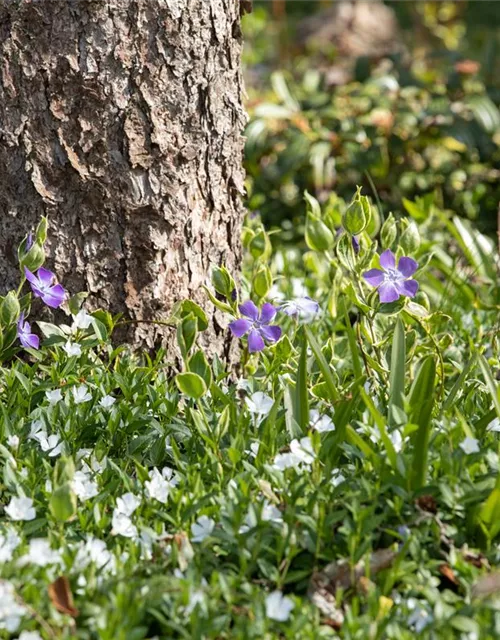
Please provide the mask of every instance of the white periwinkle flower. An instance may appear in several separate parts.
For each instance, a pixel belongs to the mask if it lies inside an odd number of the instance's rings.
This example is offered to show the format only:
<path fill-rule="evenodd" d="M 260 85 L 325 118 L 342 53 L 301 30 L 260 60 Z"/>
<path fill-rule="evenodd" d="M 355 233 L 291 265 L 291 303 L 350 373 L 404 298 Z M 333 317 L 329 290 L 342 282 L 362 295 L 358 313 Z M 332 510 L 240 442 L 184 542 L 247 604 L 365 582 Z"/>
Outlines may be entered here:
<path fill-rule="evenodd" d="M 31 498 L 23 497 L 12 497 L 9 505 L 5 507 L 5 511 L 10 518 L 15 521 L 29 521 L 35 519 L 36 516 L 36 512 L 33 506 L 33 501 Z"/>
<path fill-rule="evenodd" d="M 290 443 L 290 452 L 294 455 L 305 465 L 311 465 L 315 458 L 315 454 L 312 443 L 311 439 L 307 436 L 299 440 L 295 439 Z"/>
<path fill-rule="evenodd" d="M 316 318 L 320 311 L 319 304 L 309 297 L 305 296 L 293 299 L 282 304 L 279 309 L 281 311 L 287 315 L 298 318 L 302 321 L 306 323 L 312 322 Z"/>
<path fill-rule="evenodd" d="M 336 469 L 332 471 L 331 480 L 330 479 L 331 483 L 334 487 L 336 487 L 342 483 L 345 482 L 345 478 L 338 469 Z"/>
<path fill-rule="evenodd" d="M 156 468 L 153 468 L 150 473 L 150 479 L 145 482 L 145 487 L 148 497 L 153 498 L 164 504 L 167 502 L 168 496 L 170 489 L 170 484 Z"/>
<path fill-rule="evenodd" d="M 15 550 L 19 545 L 21 541 L 20 537 L 14 529 L 9 526 L 3 533 L 0 533 L 0 564 L 11 561 Z"/>
<path fill-rule="evenodd" d="M 40 444 L 41 449 L 45 452 L 48 453 L 49 457 L 54 457 L 61 454 L 64 444 L 61 440 L 59 435 L 55 434 L 51 435 L 47 437 L 46 434 L 40 434 L 37 438 Z"/>
<path fill-rule="evenodd" d="M 19 560 L 19 564 L 22 566 L 28 564 L 44 567 L 48 565 L 57 564 L 61 563 L 62 560 L 60 551 L 51 549 L 49 540 L 44 538 L 34 538 L 30 540 L 28 553 Z"/>
<path fill-rule="evenodd" d="M 312 409 L 310 412 L 310 427 L 320 433 L 330 432 L 335 430 L 335 426 L 333 422 L 329 416 L 320 414 L 318 410 Z"/>
<path fill-rule="evenodd" d="M 500 419 L 497 417 L 489 423 L 487 427 L 487 431 L 498 432 L 500 432 Z"/>
<path fill-rule="evenodd" d="M 246 398 L 245 401 L 249 411 L 254 414 L 259 418 L 262 418 L 268 415 L 274 403 L 273 399 L 264 393 L 262 392 L 257 392 Z"/>
<path fill-rule="evenodd" d="M 141 504 L 141 499 L 137 496 L 129 492 L 117 498 L 116 503 L 116 509 L 117 511 L 126 515 L 131 516 L 134 512 Z"/>
<path fill-rule="evenodd" d="M 18 639 L 19 640 L 43 640 L 41 635 L 36 631 L 22 631 Z"/>
<path fill-rule="evenodd" d="M 289 598 L 283 595 L 281 591 L 276 590 L 268 595 L 265 600 L 266 616 L 271 619 L 281 622 L 288 621 L 290 614 L 294 607 L 293 601 Z"/>
<path fill-rule="evenodd" d="M 88 401 L 92 399 L 92 395 L 88 392 L 88 388 L 84 385 L 80 385 L 79 387 L 72 387 L 72 391 L 75 404 L 80 404 Z"/>
<path fill-rule="evenodd" d="M 62 400 L 62 393 L 61 389 L 56 389 L 54 390 L 45 392 L 45 396 L 50 405 L 56 404 Z"/>
<path fill-rule="evenodd" d="M 191 538 L 192 542 L 201 542 L 211 535 L 215 526 L 214 520 L 205 515 L 203 515 L 198 518 L 196 522 L 192 524 L 191 528 L 191 532 L 193 537 Z"/>
<path fill-rule="evenodd" d="M 13 449 L 17 449 L 18 446 L 20 441 L 19 436 L 13 434 L 8 436 L 7 441 L 8 446 Z"/>
<path fill-rule="evenodd" d="M 75 315 L 73 315 L 72 331 L 75 332 L 79 329 L 85 329 L 89 328 L 92 323 L 92 318 L 83 308 Z"/>
<path fill-rule="evenodd" d="M 68 356 L 80 356 L 82 352 L 81 346 L 77 343 L 74 343 L 70 341 L 67 341 L 65 345 L 61 348 L 66 352 Z"/>
<path fill-rule="evenodd" d="M 135 538 L 139 535 L 136 526 L 132 523 L 131 516 L 140 504 L 141 502 L 140 498 L 129 492 L 116 499 L 116 507 L 113 512 L 112 521 L 112 533 L 115 535 L 119 535 L 130 538 Z"/>
<path fill-rule="evenodd" d="M 479 446 L 478 440 L 474 438 L 468 436 L 460 443 L 460 447 L 464 452 L 464 453 L 468 455 L 473 453 L 477 453 L 480 451 Z"/>
<path fill-rule="evenodd" d="M 104 395 L 99 402 L 99 404 L 101 407 L 106 409 L 111 407 L 112 406 L 113 406 L 116 401 L 116 400 L 113 396 L 109 395 Z"/>
<path fill-rule="evenodd" d="M 75 494 L 83 501 L 90 499 L 98 495 L 99 491 L 97 482 L 93 481 L 90 475 L 84 471 L 76 471 L 73 478 L 72 487 Z"/>

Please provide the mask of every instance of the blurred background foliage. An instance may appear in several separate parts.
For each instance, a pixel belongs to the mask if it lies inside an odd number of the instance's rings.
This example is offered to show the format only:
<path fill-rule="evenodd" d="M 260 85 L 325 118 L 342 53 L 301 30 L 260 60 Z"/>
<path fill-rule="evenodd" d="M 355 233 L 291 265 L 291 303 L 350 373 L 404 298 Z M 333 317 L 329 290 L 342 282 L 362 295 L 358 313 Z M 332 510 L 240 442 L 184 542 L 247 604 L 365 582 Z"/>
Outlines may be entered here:
<path fill-rule="evenodd" d="M 253 11 L 243 18 L 245 43 L 244 61 L 250 120 L 246 132 L 247 206 L 252 211 L 260 213 L 266 226 L 282 228 L 281 239 L 295 241 L 303 226 L 305 209 L 303 195 L 305 189 L 325 203 L 333 191 L 349 201 L 358 185 L 377 202 L 384 216 L 392 210 L 396 216 L 403 214 L 403 198 L 411 200 L 431 193 L 439 207 L 475 221 L 481 230 L 491 234 L 496 229 L 500 187 L 500 74 L 500 12 L 497 2 L 482 1 L 444 2 L 337 2 L 330 0 L 271 0 L 254 2 Z"/>

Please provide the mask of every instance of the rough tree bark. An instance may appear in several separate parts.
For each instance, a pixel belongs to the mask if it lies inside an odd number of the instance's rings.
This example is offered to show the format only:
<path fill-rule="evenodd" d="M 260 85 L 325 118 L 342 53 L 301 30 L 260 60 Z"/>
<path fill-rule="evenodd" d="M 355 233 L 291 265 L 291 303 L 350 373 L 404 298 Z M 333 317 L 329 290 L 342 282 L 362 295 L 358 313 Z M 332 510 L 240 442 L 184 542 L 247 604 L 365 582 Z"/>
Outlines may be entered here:
<path fill-rule="evenodd" d="M 231 271 L 239 267 L 243 180 L 241 131 L 244 121 L 241 98 L 239 0 L 52 0 L 45 2 L 29 0 L 0 0 L 0 288 L 15 287 L 19 276 L 14 247 L 44 213 L 50 220 L 49 262 L 70 292 L 89 291 L 90 306 L 126 313 L 131 319 L 165 319 L 174 301 L 188 297 L 208 304 L 199 287 L 206 282 L 212 264 L 225 263 Z M 133 325 L 127 337 L 132 343 L 150 346 L 171 339 L 149 325 Z M 228 357 L 229 342 L 220 317 L 214 312 L 208 338 L 213 350 Z"/>

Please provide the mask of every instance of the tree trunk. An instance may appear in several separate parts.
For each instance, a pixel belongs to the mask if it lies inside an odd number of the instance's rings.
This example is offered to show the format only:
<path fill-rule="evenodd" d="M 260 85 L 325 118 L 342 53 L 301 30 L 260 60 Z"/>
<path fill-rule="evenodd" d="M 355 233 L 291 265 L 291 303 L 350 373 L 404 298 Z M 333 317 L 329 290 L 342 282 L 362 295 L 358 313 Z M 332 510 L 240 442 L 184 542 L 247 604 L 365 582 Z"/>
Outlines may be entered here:
<path fill-rule="evenodd" d="M 214 351 L 228 358 L 230 348 L 224 319 L 210 307 L 200 288 L 207 281 L 212 265 L 225 263 L 231 271 L 239 269 L 243 182 L 241 130 L 245 120 L 241 100 L 239 0 L 52 0 L 44 2 L 0 0 L 0 286 L 7 290 L 19 282 L 15 247 L 44 213 L 50 218 L 49 262 L 70 292 L 89 291 L 90 308 L 103 307 L 114 313 L 123 312 L 132 320 L 164 319 L 175 301 L 188 297 L 202 303 L 213 320 L 206 339 Z M 129 327 L 127 338 L 132 344 L 150 347 L 171 342 L 173 334 L 140 322 Z"/>

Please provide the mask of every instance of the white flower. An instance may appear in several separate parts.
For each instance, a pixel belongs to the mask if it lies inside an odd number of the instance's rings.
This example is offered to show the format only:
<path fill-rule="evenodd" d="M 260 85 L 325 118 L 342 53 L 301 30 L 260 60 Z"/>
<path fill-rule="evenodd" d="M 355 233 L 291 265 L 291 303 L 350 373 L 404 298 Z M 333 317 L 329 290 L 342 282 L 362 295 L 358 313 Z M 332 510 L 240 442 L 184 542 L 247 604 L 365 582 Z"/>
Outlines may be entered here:
<path fill-rule="evenodd" d="M 408 598 L 407 605 L 412 612 L 407 620 L 408 625 L 417 633 L 420 634 L 428 624 L 432 622 L 433 618 L 430 612 L 421 606 L 417 600 L 413 598 Z"/>
<path fill-rule="evenodd" d="M 97 482 L 93 481 L 88 473 L 81 471 L 76 471 L 73 478 L 72 487 L 75 494 L 83 501 L 90 499 L 98 495 L 99 491 Z"/>
<path fill-rule="evenodd" d="M 10 527 L 8 527 L 4 533 L 0 535 L 0 564 L 11 561 L 15 550 L 19 545 L 21 541 L 20 537 L 15 530 Z"/>
<path fill-rule="evenodd" d="M 23 556 L 19 561 L 20 566 L 31 564 L 42 567 L 53 564 L 58 564 L 62 562 L 60 551 L 52 550 L 48 539 L 40 538 L 35 538 L 30 540 L 28 553 Z"/>
<path fill-rule="evenodd" d="M 9 447 L 15 449 L 18 447 L 20 440 L 18 436 L 16 435 L 9 435 L 7 439 L 7 443 Z"/>
<path fill-rule="evenodd" d="M 389 434 L 389 436 L 394 448 L 397 453 L 401 452 L 403 443 L 403 439 L 400 432 L 401 431 L 395 430 Z"/>
<path fill-rule="evenodd" d="M 118 512 L 128 516 L 131 516 L 134 512 L 141 504 L 141 499 L 137 496 L 129 492 L 122 496 L 117 498 L 115 511 L 119 511 Z"/>
<path fill-rule="evenodd" d="M 329 416 L 325 415 L 320 415 L 319 411 L 312 409 L 310 412 L 310 428 L 314 429 L 320 433 L 330 432 L 335 430 L 335 426 L 333 422 Z"/>
<path fill-rule="evenodd" d="M 175 474 L 174 470 L 169 467 L 164 467 L 162 470 L 162 475 L 167 481 L 170 487 L 173 488 L 179 484 L 179 479 L 177 475 Z"/>
<path fill-rule="evenodd" d="M 27 468 L 23 468 L 19 471 L 19 475 L 23 478 L 25 479 L 28 478 L 28 470 Z"/>
<path fill-rule="evenodd" d="M 462 450 L 467 454 L 477 453 L 480 451 L 479 446 L 478 440 L 474 438 L 468 436 L 459 445 Z"/>
<path fill-rule="evenodd" d="M 33 506 L 33 500 L 26 497 L 12 497 L 8 506 L 5 507 L 5 512 L 13 521 L 29 521 L 35 519 L 36 515 L 36 512 Z"/>
<path fill-rule="evenodd" d="M 276 523 L 280 523 L 283 521 L 281 512 L 278 508 L 271 504 L 266 500 L 265 500 L 262 507 L 261 516 L 262 521 L 268 521 Z"/>
<path fill-rule="evenodd" d="M 80 385 L 79 387 L 72 387 L 72 391 L 75 404 L 80 404 L 88 401 L 92 399 L 92 395 L 88 392 L 88 388 L 84 385 Z"/>
<path fill-rule="evenodd" d="M 250 444 L 249 450 L 245 450 L 245 453 L 251 457 L 256 458 L 258 454 L 260 445 L 259 441 L 255 441 Z"/>
<path fill-rule="evenodd" d="M 287 621 L 294 606 L 293 600 L 285 596 L 279 591 L 276 590 L 268 595 L 265 600 L 266 616 L 271 619 L 282 622 Z"/>
<path fill-rule="evenodd" d="M 61 454 L 64 444 L 61 440 L 59 435 L 54 434 L 47 437 L 46 434 L 44 434 L 37 437 L 40 444 L 41 450 L 48 453 L 49 457 L 54 457 Z"/>
<path fill-rule="evenodd" d="M 268 415 L 274 403 L 273 399 L 267 395 L 262 392 L 257 392 L 246 398 L 245 401 L 247 405 L 249 411 L 254 414 L 258 417 L 262 418 Z"/>
<path fill-rule="evenodd" d="M 150 473 L 150 480 L 146 481 L 145 484 L 146 492 L 149 497 L 157 500 L 163 504 L 167 503 L 168 496 L 170 489 L 170 484 L 155 467 Z"/>
<path fill-rule="evenodd" d="M 61 389 L 56 389 L 54 390 L 45 392 L 45 396 L 50 405 L 55 404 L 62 400 L 62 393 Z"/>
<path fill-rule="evenodd" d="M 500 419 L 497 417 L 489 423 L 487 427 L 487 431 L 500 432 Z"/>
<path fill-rule="evenodd" d="M 97 569 L 102 570 L 104 569 L 110 572 L 114 572 L 116 564 L 114 556 L 111 553 L 107 548 L 106 543 L 102 540 L 89 537 L 86 542 L 82 544 L 78 550 L 75 560 L 75 566 L 82 570 L 86 568 L 90 563 L 94 563 Z"/>
<path fill-rule="evenodd" d="M 68 340 L 64 346 L 62 347 L 65 352 L 66 352 L 68 356 L 80 356 L 82 352 L 81 347 L 78 343 L 72 343 L 72 342 Z"/>
<path fill-rule="evenodd" d="M 300 461 L 306 465 L 311 465 L 315 458 L 315 455 L 312 443 L 310 438 L 307 436 L 300 439 L 300 442 L 296 439 L 292 440 L 290 444 L 290 449 L 291 453 L 297 457 Z"/>
<path fill-rule="evenodd" d="M 46 428 L 41 420 L 36 420 L 31 423 L 29 438 L 33 439 L 38 440 L 42 437 L 46 437 Z"/>
<path fill-rule="evenodd" d="M 193 611 L 197 605 L 202 605 L 204 602 L 204 593 L 201 589 L 190 591 L 189 596 L 189 600 L 187 605 L 184 610 L 184 613 L 189 616 Z"/>
<path fill-rule="evenodd" d="M 131 518 L 127 515 L 118 511 L 115 509 L 113 513 L 112 520 L 112 535 L 119 535 L 130 538 L 136 538 L 138 534 L 137 528 L 132 522 Z"/>
<path fill-rule="evenodd" d="M 48 477 L 45 482 L 45 490 L 47 494 L 51 494 L 52 492 L 52 483 L 50 479 Z"/>
<path fill-rule="evenodd" d="M 73 316 L 72 332 L 76 332 L 79 329 L 87 329 L 92 323 L 92 317 L 82 308 L 77 314 Z"/>
<path fill-rule="evenodd" d="M 345 477 L 342 475 L 338 469 L 336 469 L 332 471 L 331 480 L 330 479 L 331 483 L 334 487 L 336 487 L 345 481 Z"/>
<path fill-rule="evenodd" d="M 111 407 L 116 401 L 116 400 L 113 396 L 109 395 L 104 395 L 106 396 L 103 396 L 99 403 L 101 407 L 106 409 Z"/>
<path fill-rule="evenodd" d="M 18 639 L 19 640 L 43 640 L 41 635 L 38 632 L 34 631 L 22 631 Z"/>
<path fill-rule="evenodd" d="M 191 532 L 193 537 L 191 538 L 192 542 L 201 542 L 211 535 L 215 526 L 214 520 L 210 518 L 205 515 L 203 515 L 198 518 L 196 522 L 192 524 L 191 528 Z"/>
<path fill-rule="evenodd" d="M 289 468 L 299 468 L 301 461 L 297 456 L 292 453 L 283 453 L 276 455 L 272 467 L 278 470 L 283 471 Z"/>
<path fill-rule="evenodd" d="M 310 323 L 317 317 L 320 311 L 319 304 L 307 296 L 303 296 L 287 301 L 280 306 L 280 310 L 287 315 L 294 317 L 298 317 L 303 323 Z"/>
<path fill-rule="evenodd" d="M 6 581 L 0 579 L 0 630 L 3 629 L 10 633 L 14 633 L 20 625 L 22 617 L 27 614 L 25 607 L 21 605 L 17 602 L 13 585 Z"/>

